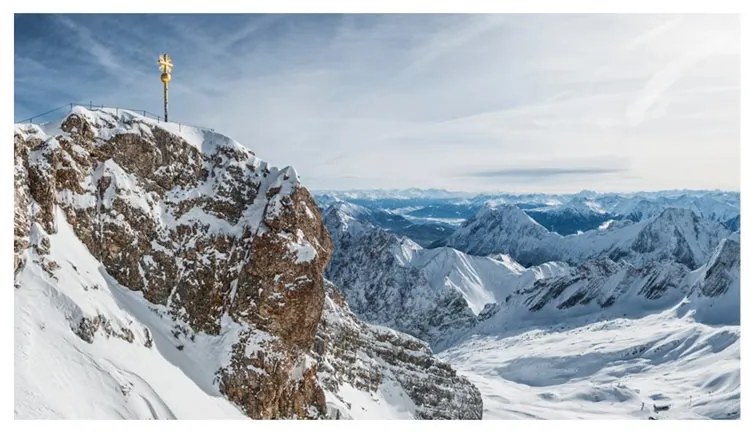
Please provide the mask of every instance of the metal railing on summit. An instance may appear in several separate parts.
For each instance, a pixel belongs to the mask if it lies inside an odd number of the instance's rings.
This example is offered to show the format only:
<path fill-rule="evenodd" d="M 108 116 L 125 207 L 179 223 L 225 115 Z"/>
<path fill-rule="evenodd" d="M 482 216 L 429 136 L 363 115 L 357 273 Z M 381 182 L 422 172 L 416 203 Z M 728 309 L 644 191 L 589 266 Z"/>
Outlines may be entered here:
<path fill-rule="evenodd" d="M 133 108 L 119 107 L 111 107 L 100 104 L 95 104 L 91 101 L 87 102 L 69 102 L 63 105 L 18 121 L 15 121 L 15 124 L 20 124 L 27 123 L 32 124 L 36 118 L 37 121 L 49 115 L 67 108 L 67 109 L 72 110 L 74 106 L 81 106 L 90 110 L 102 110 L 106 108 L 110 108 L 115 109 L 117 116 L 120 110 L 130 111 L 141 115 L 145 117 L 154 119 L 159 122 L 163 121 L 163 117 L 147 110 Z M 183 126 L 191 127 L 208 130 L 214 132 L 214 129 L 196 125 L 173 121 L 172 123 L 176 123 L 181 131 Z"/>

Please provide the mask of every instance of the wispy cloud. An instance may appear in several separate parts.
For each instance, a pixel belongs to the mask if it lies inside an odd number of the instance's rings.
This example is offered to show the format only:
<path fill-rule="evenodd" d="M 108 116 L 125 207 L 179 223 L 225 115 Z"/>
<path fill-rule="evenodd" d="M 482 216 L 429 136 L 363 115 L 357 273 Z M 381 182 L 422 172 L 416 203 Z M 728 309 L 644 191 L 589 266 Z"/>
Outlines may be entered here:
<path fill-rule="evenodd" d="M 210 126 L 232 136 L 274 164 L 293 164 L 311 188 L 428 187 L 473 190 L 526 189 L 562 191 L 598 186 L 613 190 L 688 187 L 739 188 L 738 17 L 718 15 L 514 15 L 16 15 L 15 62 L 16 118 L 24 118 L 74 99 L 159 111 L 161 94 L 155 59 L 160 52 L 170 52 L 175 63 L 171 93 L 171 117 L 185 122 Z M 627 162 L 609 165 L 591 161 L 610 157 Z"/>
<path fill-rule="evenodd" d="M 77 45 L 87 52 L 93 60 L 107 72 L 116 77 L 127 77 L 131 70 L 125 68 L 116 58 L 116 55 L 108 48 L 104 45 L 98 42 L 92 35 L 89 29 L 76 23 L 74 20 L 62 15 L 55 16 L 57 23 L 58 23 L 72 32 L 78 38 Z"/>
<path fill-rule="evenodd" d="M 539 168 L 500 169 L 498 170 L 480 171 L 466 174 L 467 176 L 476 177 L 488 177 L 503 178 L 510 177 L 533 178 L 558 177 L 572 175 L 595 175 L 612 174 L 626 172 L 626 169 L 616 169 L 592 167 L 588 168 L 567 168 L 541 167 Z"/>

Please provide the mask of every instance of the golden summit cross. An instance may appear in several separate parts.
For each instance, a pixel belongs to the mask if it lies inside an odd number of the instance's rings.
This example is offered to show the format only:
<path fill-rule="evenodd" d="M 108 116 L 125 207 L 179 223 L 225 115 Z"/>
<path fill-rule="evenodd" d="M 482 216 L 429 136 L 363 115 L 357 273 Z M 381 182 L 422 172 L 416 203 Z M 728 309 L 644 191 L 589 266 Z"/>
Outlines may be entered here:
<path fill-rule="evenodd" d="M 163 84 L 164 119 L 166 123 L 168 120 L 168 85 L 171 78 L 171 73 L 173 66 L 171 58 L 167 53 L 164 53 L 159 56 L 158 61 L 159 68 L 161 72 L 161 80 Z"/>

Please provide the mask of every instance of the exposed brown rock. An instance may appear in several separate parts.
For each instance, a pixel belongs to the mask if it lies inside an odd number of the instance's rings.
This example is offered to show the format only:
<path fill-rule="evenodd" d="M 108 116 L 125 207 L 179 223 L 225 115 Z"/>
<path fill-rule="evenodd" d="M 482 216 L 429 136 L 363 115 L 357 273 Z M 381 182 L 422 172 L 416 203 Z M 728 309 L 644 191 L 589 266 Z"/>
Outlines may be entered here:
<path fill-rule="evenodd" d="M 78 327 L 73 329 L 73 330 L 79 337 L 87 342 L 92 343 L 95 335 L 100 329 L 108 337 L 116 337 L 132 343 L 134 339 L 134 335 L 131 329 L 125 328 L 116 328 L 105 315 L 99 314 L 92 318 L 84 317 L 80 320 Z"/>
<path fill-rule="evenodd" d="M 229 318 L 244 329 L 232 348 L 231 357 L 216 372 L 218 389 L 253 418 L 322 418 L 330 415 L 321 384 L 336 390 L 338 380 L 347 380 L 359 388 L 377 389 L 387 373 L 393 379 L 402 370 L 425 370 L 437 380 L 421 384 L 413 373 L 396 379 L 424 408 L 417 414 L 422 417 L 472 417 L 476 411 L 459 412 L 451 406 L 442 408 L 440 400 L 476 402 L 474 387 L 456 377 L 450 368 L 432 358 L 426 344 L 405 336 L 377 332 L 354 319 L 336 290 L 326 288 L 323 273 L 333 247 L 315 202 L 291 168 L 272 169 L 245 148 L 214 132 L 196 130 L 204 135 L 204 143 L 191 143 L 153 122 L 128 113 L 99 111 L 95 113 L 79 109 L 62 121 L 60 136 L 49 137 L 38 127 L 16 128 L 14 144 L 16 194 L 14 257 L 15 270 L 22 266 L 26 250 L 33 246 L 35 259 L 54 278 L 57 263 L 43 257 L 49 247 L 48 235 L 55 233 L 56 210 L 60 212 L 89 251 L 121 285 L 142 292 L 147 301 L 165 306 L 174 322 L 175 347 L 188 356 L 187 346 L 199 332 L 218 336 Z M 72 323 L 72 331 L 91 343 L 97 334 L 134 341 L 132 329 L 114 327 L 109 318 L 101 314 Z M 328 293 L 339 303 L 337 310 L 349 317 L 350 326 L 335 326 L 321 316 Z M 359 350 L 374 358 L 373 369 L 352 366 Z M 144 350 L 153 346 L 150 332 L 145 327 Z M 315 361 L 327 358 L 327 367 Z M 320 371 L 335 364 L 336 370 Z M 451 394 L 459 388 L 461 397 Z M 432 392 L 436 397 L 417 393 Z"/>
<path fill-rule="evenodd" d="M 30 200 L 30 196 L 27 165 L 29 140 L 25 140 L 17 133 L 14 137 L 14 186 L 15 190 L 14 199 L 15 203 L 14 208 L 14 272 L 17 272 L 24 264 L 23 252 L 30 246 L 29 238 L 31 223 L 31 216 L 28 211 Z"/>
<path fill-rule="evenodd" d="M 189 323 L 192 332 L 218 333 L 223 314 L 275 338 L 267 346 L 276 354 L 270 359 L 262 350 L 247 358 L 243 341 L 238 342 L 232 364 L 221 372 L 223 392 L 254 418 L 324 416 L 323 394 L 317 383 L 315 366 L 310 367 L 297 379 L 291 379 L 292 372 L 311 349 L 324 301 L 323 272 L 331 245 L 312 197 L 285 171 L 270 171 L 255 159 L 250 151 L 231 143 L 216 145 L 217 151 L 207 155 L 174 134 L 136 118 L 125 119 L 132 128 L 126 133 L 101 135 L 125 120 L 111 115 L 90 118 L 85 114 L 70 114 L 60 125 L 65 134 L 48 140 L 17 134 L 14 140 L 16 163 L 16 220 L 15 265 L 18 269 L 21 252 L 27 247 L 32 215 L 47 233 L 55 233 L 54 208 L 59 207 L 76 234 L 120 284 L 142 292 L 152 302 L 170 306 L 175 318 Z M 99 330 L 115 335 L 106 317 L 83 318 L 76 332 L 88 341 Z M 313 245 L 317 256 L 311 261 L 298 262 L 287 246 L 292 239 Z M 198 209 L 230 227 L 229 232 L 216 232 L 199 218 L 171 223 Z M 259 212 L 257 223 L 243 219 L 244 212 Z M 32 198 L 38 207 L 36 215 L 24 214 Z M 240 366 L 255 365 L 258 374 Z M 44 264 L 54 274 L 54 262 Z M 281 187 L 288 187 L 286 196 L 280 193 Z"/>

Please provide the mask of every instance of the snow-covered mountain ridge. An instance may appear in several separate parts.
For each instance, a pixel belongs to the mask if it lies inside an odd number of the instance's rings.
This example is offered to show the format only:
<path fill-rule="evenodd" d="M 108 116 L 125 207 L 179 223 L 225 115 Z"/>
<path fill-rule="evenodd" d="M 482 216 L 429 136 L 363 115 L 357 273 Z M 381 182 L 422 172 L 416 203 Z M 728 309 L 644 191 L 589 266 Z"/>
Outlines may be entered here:
<path fill-rule="evenodd" d="M 468 376 L 484 395 L 484 418 L 739 418 L 739 351 L 740 289 L 739 232 L 731 233 L 723 226 L 685 209 L 667 208 L 657 215 L 641 222 L 619 221 L 596 231 L 568 237 L 549 232 L 515 206 L 499 206 L 482 210 L 477 216 L 483 223 L 462 227 L 481 245 L 503 245 L 509 253 L 548 253 L 570 262 L 550 261 L 525 268 L 507 254 L 471 255 L 449 247 L 425 249 L 406 238 L 380 228 L 362 216 L 362 208 L 347 202 L 336 202 L 325 211 L 325 222 L 336 248 L 326 271 L 329 278 L 341 283 L 354 310 L 363 320 L 391 326 L 429 341 L 440 356 Z M 671 408 L 668 412 L 654 413 L 653 405 Z"/>
<path fill-rule="evenodd" d="M 637 265 L 652 261 L 673 260 L 693 269 L 706 262 L 717 244 L 732 233 L 720 223 L 698 217 L 695 213 L 687 209 L 668 207 L 657 215 L 635 223 L 625 222 L 611 225 L 607 228 L 565 236 L 550 231 L 536 222 L 516 205 L 503 205 L 496 207 L 486 207 L 441 243 L 475 255 L 484 255 L 500 253 L 508 254 L 524 265 L 535 265 L 550 261 L 565 261 L 573 265 L 600 256 L 607 256 L 613 260 L 625 260 Z"/>
<path fill-rule="evenodd" d="M 15 178 L 15 416 L 24 418 L 217 418 L 249 416 L 255 418 L 479 418 L 482 405 L 477 390 L 410 336 L 361 323 L 350 315 L 345 302 L 331 303 L 337 291 L 322 278 L 332 245 L 315 203 L 291 167 L 281 169 L 270 166 L 240 144 L 213 131 L 157 122 L 127 111 L 110 109 L 88 110 L 78 107 L 59 121 L 44 125 L 16 125 L 14 134 Z M 368 380 L 359 378 L 351 361 L 365 356 L 371 359 Z M 349 335 L 349 345 L 325 342 L 340 339 L 343 332 Z M 414 390 L 415 374 L 422 376 L 422 393 Z M 434 392 L 445 396 L 433 400 L 421 394 Z M 80 395 L 77 401 L 69 397 L 71 390 Z"/>
<path fill-rule="evenodd" d="M 500 329 L 551 324 L 567 317 L 589 317 L 595 319 L 624 316 L 639 316 L 676 305 L 685 297 L 702 292 L 698 285 L 705 268 L 715 268 L 706 297 L 721 297 L 731 305 L 738 302 L 738 294 L 725 295 L 726 290 L 738 290 L 738 234 L 732 234 L 719 224 L 699 218 L 689 210 L 668 208 L 658 216 L 639 223 L 617 224 L 612 228 L 571 236 L 562 236 L 548 231 L 515 206 L 488 207 L 477 214 L 477 223 L 470 222 L 458 233 L 468 233 L 464 239 L 479 239 L 471 248 L 460 242 L 469 252 L 497 252 L 489 256 L 471 255 L 450 247 L 425 249 L 406 238 L 388 232 L 361 218 L 362 210 L 353 204 L 341 202 L 331 205 L 323 217 L 336 247 L 326 271 L 328 277 L 341 285 L 354 311 L 367 321 L 393 327 L 429 341 L 439 349 L 468 334 L 483 332 L 491 334 Z M 536 261 L 537 265 L 525 268 L 515 261 L 514 257 Z M 724 323 L 738 322 L 738 312 L 723 314 Z M 696 297 L 693 308 L 700 302 Z"/>

